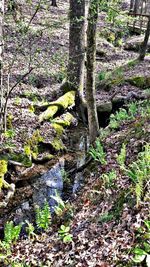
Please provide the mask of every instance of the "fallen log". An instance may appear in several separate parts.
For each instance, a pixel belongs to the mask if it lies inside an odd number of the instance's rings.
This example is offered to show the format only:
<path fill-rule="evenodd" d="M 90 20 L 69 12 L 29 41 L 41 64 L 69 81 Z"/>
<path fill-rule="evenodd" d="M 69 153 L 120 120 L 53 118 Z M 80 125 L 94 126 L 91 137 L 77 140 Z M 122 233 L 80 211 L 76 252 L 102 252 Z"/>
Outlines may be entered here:
<path fill-rule="evenodd" d="M 75 103 L 75 91 L 70 91 L 68 92 L 59 98 L 55 101 L 50 103 L 47 109 L 41 114 L 40 113 L 39 120 L 41 122 L 45 120 L 49 120 L 47 119 L 53 118 L 53 117 L 57 112 L 57 111 L 61 109 L 65 110 L 70 107 L 74 105 Z"/>

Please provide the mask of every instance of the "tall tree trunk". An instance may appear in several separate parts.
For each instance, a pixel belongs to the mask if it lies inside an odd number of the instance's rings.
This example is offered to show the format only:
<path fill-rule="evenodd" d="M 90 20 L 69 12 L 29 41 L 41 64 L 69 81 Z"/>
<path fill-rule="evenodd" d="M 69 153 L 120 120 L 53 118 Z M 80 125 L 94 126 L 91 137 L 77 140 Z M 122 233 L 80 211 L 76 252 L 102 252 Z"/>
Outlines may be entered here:
<path fill-rule="evenodd" d="M 0 132 L 2 132 L 3 128 L 3 108 L 4 96 L 3 79 L 3 52 L 4 46 L 3 29 L 4 12 L 4 0 L 0 0 Z"/>
<path fill-rule="evenodd" d="M 139 12 L 139 8 L 140 0 L 135 0 L 134 11 L 135 14 Z"/>
<path fill-rule="evenodd" d="M 86 97 L 88 113 L 89 134 L 90 139 L 90 143 L 93 143 L 98 135 L 99 127 L 97 113 L 96 105 L 95 80 L 95 71 L 96 51 L 96 32 L 98 16 L 98 6 L 99 0 L 90 0 L 89 12 L 88 17 L 87 40 L 87 60 L 86 64 L 87 68 L 86 83 Z"/>
<path fill-rule="evenodd" d="M 133 12 L 134 6 L 134 0 L 130 0 L 130 12 Z"/>
<path fill-rule="evenodd" d="M 70 16 L 69 37 L 69 59 L 67 73 L 67 81 L 69 85 L 69 89 L 73 89 L 82 94 L 83 90 L 84 76 L 84 69 L 85 49 L 85 0 L 70 0 L 70 11 L 69 16 Z"/>
<path fill-rule="evenodd" d="M 144 60 L 146 52 L 148 42 L 150 34 L 150 15 L 148 21 L 147 25 L 147 29 L 146 29 L 144 41 L 142 45 L 141 46 L 139 58 L 139 60 Z"/>
<path fill-rule="evenodd" d="M 51 5 L 57 7 L 57 5 L 56 0 L 52 0 L 52 1 Z"/>

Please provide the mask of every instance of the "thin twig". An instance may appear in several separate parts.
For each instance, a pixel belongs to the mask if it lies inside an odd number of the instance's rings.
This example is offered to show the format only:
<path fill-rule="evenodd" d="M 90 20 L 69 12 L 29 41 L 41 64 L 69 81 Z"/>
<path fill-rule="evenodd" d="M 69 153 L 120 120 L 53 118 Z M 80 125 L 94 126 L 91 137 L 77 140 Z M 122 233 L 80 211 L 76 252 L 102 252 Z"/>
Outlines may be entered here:
<path fill-rule="evenodd" d="M 8 100 L 14 88 L 22 81 L 32 72 L 34 68 L 31 68 L 28 72 L 23 75 L 11 88 L 8 93 L 6 97 L 4 108 L 4 114 L 3 112 L 4 116 L 5 116 L 7 108 Z"/>

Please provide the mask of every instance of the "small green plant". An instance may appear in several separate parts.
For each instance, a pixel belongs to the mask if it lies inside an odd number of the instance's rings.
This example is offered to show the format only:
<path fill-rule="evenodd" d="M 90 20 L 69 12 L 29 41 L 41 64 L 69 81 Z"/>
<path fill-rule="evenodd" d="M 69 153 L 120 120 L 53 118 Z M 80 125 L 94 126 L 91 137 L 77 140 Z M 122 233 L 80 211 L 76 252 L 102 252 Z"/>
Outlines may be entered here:
<path fill-rule="evenodd" d="M 102 145 L 99 139 L 96 139 L 95 146 L 95 147 L 92 146 L 89 151 L 89 153 L 95 161 L 97 161 L 104 165 L 107 163 L 106 158 L 106 153 L 105 153 Z"/>
<path fill-rule="evenodd" d="M 111 114 L 110 118 L 109 127 L 112 129 L 117 129 L 119 127 L 119 123 L 116 119 L 114 114 Z"/>
<path fill-rule="evenodd" d="M 130 119 L 129 118 L 129 116 L 126 110 L 122 108 L 118 111 L 120 112 L 116 112 L 116 120 L 118 121 L 122 121 Z"/>
<path fill-rule="evenodd" d="M 66 207 L 64 202 L 61 198 L 57 192 L 55 192 L 55 196 L 51 196 L 51 198 L 53 198 L 57 203 L 57 204 L 54 208 L 54 210 L 57 216 L 62 216 L 63 213 Z"/>
<path fill-rule="evenodd" d="M 11 129 L 13 133 L 14 132 L 13 134 L 15 135 L 15 133 L 13 129 L 12 130 L 13 125 L 12 127 L 13 115 L 12 114 L 8 114 L 7 117 L 7 128 L 10 132 Z M 13 136 L 12 135 L 12 137 L 13 137 Z"/>
<path fill-rule="evenodd" d="M 117 157 L 117 161 L 121 168 L 124 168 L 125 163 L 126 159 L 126 146 L 123 142 L 120 153 Z"/>
<path fill-rule="evenodd" d="M 54 75 L 55 78 L 58 83 L 61 83 L 66 77 L 66 75 L 65 68 L 61 68 L 61 70 Z"/>
<path fill-rule="evenodd" d="M 16 135 L 15 130 L 11 129 L 7 130 L 4 134 L 5 138 L 10 139 L 11 139 Z"/>
<path fill-rule="evenodd" d="M 21 224 L 14 226 L 13 222 L 11 221 L 9 222 L 7 222 L 4 229 L 4 241 L 5 243 L 10 245 L 13 242 L 17 241 L 19 237 L 21 231 L 22 225 L 23 224 Z"/>
<path fill-rule="evenodd" d="M 115 69 L 114 73 L 117 77 L 118 78 L 123 78 L 124 76 L 124 72 L 122 67 L 117 67 L 119 68 Z"/>
<path fill-rule="evenodd" d="M 22 101 L 20 97 L 16 96 L 18 97 L 15 97 L 14 101 L 15 105 L 19 106 L 20 105 Z"/>
<path fill-rule="evenodd" d="M 131 68 L 137 65 L 138 61 L 138 60 L 133 59 L 135 60 L 130 60 L 128 63 L 129 68 Z"/>
<path fill-rule="evenodd" d="M 105 186 L 109 188 L 110 187 L 112 187 L 114 182 L 116 178 L 116 172 L 117 171 L 113 170 L 108 173 L 103 173 L 101 177 L 101 178 L 104 182 Z"/>
<path fill-rule="evenodd" d="M 139 112 L 142 117 L 145 117 L 150 115 L 150 105 L 149 100 L 144 100 L 146 101 L 140 101 L 139 104 Z"/>
<path fill-rule="evenodd" d="M 68 173 L 64 170 L 66 169 L 62 169 L 61 172 L 63 178 L 63 182 L 67 184 L 70 184 L 70 179 Z"/>
<path fill-rule="evenodd" d="M 41 229 L 46 230 L 48 229 L 51 222 L 51 215 L 49 205 L 46 201 L 43 207 L 44 208 L 37 207 L 35 211 L 36 213 L 36 222 L 37 226 Z"/>
<path fill-rule="evenodd" d="M 146 144 L 144 147 L 144 151 L 143 151 L 138 154 L 138 158 L 137 161 L 130 164 L 128 168 L 124 168 L 126 173 L 135 185 L 135 190 L 137 202 L 137 207 L 138 207 L 144 192 L 144 183 L 149 180 L 150 176 L 150 144 Z"/>
<path fill-rule="evenodd" d="M 31 150 L 30 145 L 25 145 L 24 148 L 24 152 L 26 156 L 30 158 L 31 156 Z"/>
<path fill-rule="evenodd" d="M 60 238 L 64 243 L 68 243 L 72 241 L 72 234 L 69 233 L 70 229 L 70 227 L 69 226 L 61 225 L 61 226 L 58 232 Z"/>
<path fill-rule="evenodd" d="M 99 81 L 100 80 L 101 81 L 105 79 L 106 77 L 106 72 L 102 71 L 98 74 Z"/>
<path fill-rule="evenodd" d="M 146 220 L 144 222 L 144 226 L 139 228 L 138 231 L 139 233 L 137 237 L 138 241 L 138 245 L 135 247 L 133 251 L 134 255 L 133 262 L 138 263 L 140 263 L 145 262 L 147 267 L 149 267 L 150 265 L 150 221 Z"/>
<path fill-rule="evenodd" d="M 132 119 L 134 119 L 134 118 L 138 111 L 138 107 L 136 102 L 131 102 L 128 106 L 128 111 Z"/>
<path fill-rule="evenodd" d="M 26 225 L 27 223 L 26 230 L 29 237 L 29 239 L 30 239 L 35 236 L 37 235 L 34 233 L 35 227 L 34 228 L 33 224 L 26 220 Z"/>
<path fill-rule="evenodd" d="M 107 212 L 102 215 L 100 217 L 98 221 L 100 223 L 106 223 L 110 221 L 114 218 L 114 215 L 110 213 L 110 214 Z"/>
<path fill-rule="evenodd" d="M 119 126 L 121 122 L 125 121 L 130 119 L 130 116 L 125 109 L 122 108 L 114 114 L 111 114 L 110 119 L 109 127 L 112 129 L 117 129 Z"/>

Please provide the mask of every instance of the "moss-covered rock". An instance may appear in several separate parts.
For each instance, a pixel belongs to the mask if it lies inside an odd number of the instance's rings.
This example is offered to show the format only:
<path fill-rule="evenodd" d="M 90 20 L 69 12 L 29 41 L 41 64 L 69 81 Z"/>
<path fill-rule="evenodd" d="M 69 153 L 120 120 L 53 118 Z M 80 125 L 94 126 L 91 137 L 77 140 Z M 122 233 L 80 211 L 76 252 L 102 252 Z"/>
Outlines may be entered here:
<path fill-rule="evenodd" d="M 4 176 L 7 172 L 7 164 L 8 164 L 6 160 L 0 160 L 0 192 L 2 187 L 3 187 L 3 184 L 5 186 Z"/>
<path fill-rule="evenodd" d="M 142 89 L 145 89 L 150 87 L 150 77 L 144 76 L 134 76 L 136 77 L 132 77 L 126 80 L 128 82 L 132 85 L 133 85 Z"/>
<path fill-rule="evenodd" d="M 16 162 L 16 163 L 20 163 L 22 165 L 26 167 L 30 167 L 32 164 L 32 162 L 30 158 L 24 153 L 23 153 L 12 152 L 7 154 L 1 155 L 0 156 L 0 161 L 3 160 L 7 162 L 7 161 L 11 163 Z"/>
<path fill-rule="evenodd" d="M 69 125 L 73 122 L 74 118 L 72 114 L 68 112 L 64 114 L 60 117 L 55 119 L 54 122 L 64 127 L 71 126 Z"/>
<path fill-rule="evenodd" d="M 51 124 L 54 129 L 55 130 L 57 135 L 60 136 L 63 134 L 64 130 L 63 126 L 56 122 L 54 122 Z"/>
<path fill-rule="evenodd" d="M 53 121 L 51 124 L 51 125 L 55 130 L 58 136 L 62 135 L 63 131 L 64 131 L 64 127 L 67 127 L 71 125 L 75 119 L 71 113 L 68 112 L 62 115 L 62 116 L 55 119 Z"/>
<path fill-rule="evenodd" d="M 53 117 L 57 112 L 60 109 L 64 109 L 64 110 L 73 105 L 74 105 L 75 101 L 75 91 L 72 91 L 68 92 L 59 98 L 55 101 L 50 103 L 48 108 L 41 114 L 40 113 L 39 120 L 41 122 L 45 120 L 49 120 L 47 119 L 53 118 Z"/>
<path fill-rule="evenodd" d="M 33 161 L 36 163 L 40 164 L 45 163 L 49 161 L 54 158 L 54 155 L 46 153 L 45 153 L 41 155 L 37 155 L 39 156 Z"/>
<path fill-rule="evenodd" d="M 54 115 L 55 114 L 56 114 L 59 108 L 59 106 L 57 105 L 53 105 L 49 106 L 46 110 L 46 111 L 43 112 L 39 117 L 39 121 L 41 122 L 45 120 L 47 120 L 53 117 Z"/>
<path fill-rule="evenodd" d="M 61 151 L 59 150 L 64 150 L 65 148 L 65 147 L 61 139 L 57 137 L 55 138 L 54 139 L 51 143 L 52 146 L 56 152 Z"/>
<path fill-rule="evenodd" d="M 7 168 L 8 162 L 5 160 L 0 160 L 0 191 L 1 193 L 3 187 L 5 190 L 4 189 L 5 194 L 4 192 L 5 197 L 4 199 L 0 199 L 0 208 L 2 208 L 6 207 L 9 201 L 13 196 L 15 191 L 15 185 L 13 184 L 9 184 L 9 183 L 5 181 L 4 177 L 7 172 Z M 7 190 L 7 195 L 6 192 L 6 188 Z"/>
<path fill-rule="evenodd" d="M 26 145 L 24 147 L 24 152 L 25 154 L 28 158 L 29 159 L 31 160 L 32 158 L 35 159 L 37 158 L 39 151 L 39 143 L 43 141 L 43 139 L 41 135 L 40 134 L 39 130 L 35 130 L 37 131 L 34 131 L 32 137 L 27 140 L 26 141 Z"/>

